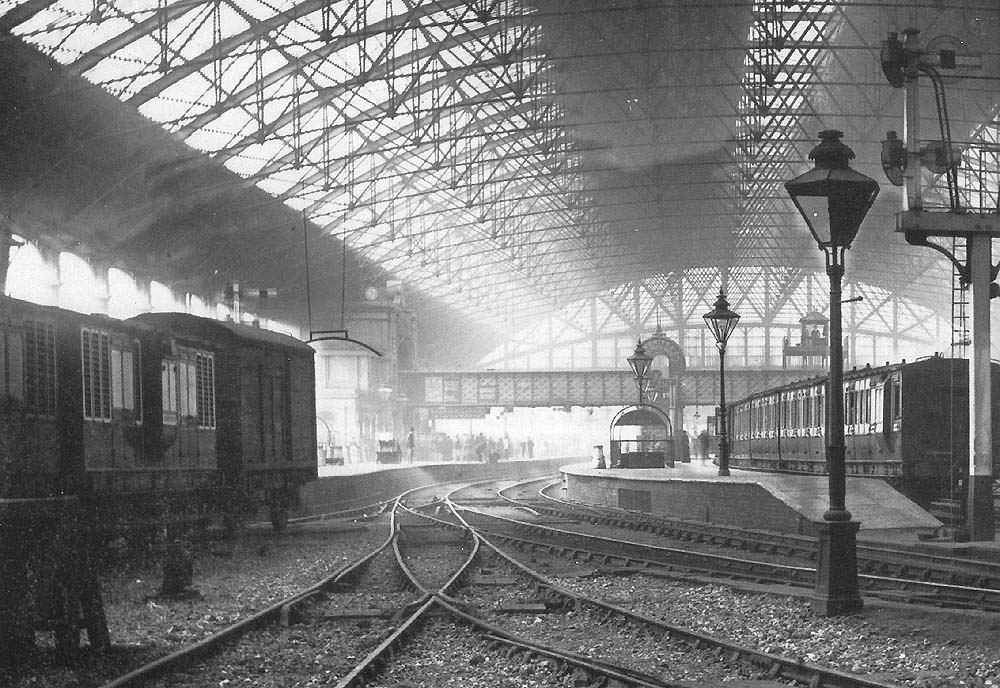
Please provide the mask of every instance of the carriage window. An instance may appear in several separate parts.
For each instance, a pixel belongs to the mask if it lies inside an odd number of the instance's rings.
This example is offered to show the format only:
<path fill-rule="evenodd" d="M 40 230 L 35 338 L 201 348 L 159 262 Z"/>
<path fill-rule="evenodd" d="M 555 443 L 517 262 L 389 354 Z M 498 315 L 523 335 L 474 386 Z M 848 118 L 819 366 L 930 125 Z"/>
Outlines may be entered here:
<path fill-rule="evenodd" d="M 901 418 L 902 397 L 900 380 L 897 378 L 893 378 L 891 382 L 892 390 L 892 416 L 895 420 Z"/>
<path fill-rule="evenodd" d="M 170 359 L 164 361 L 161 367 L 162 419 L 163 423 L 169 425 L 176 425 L 178 416 L 177 412 L 178 408 L 178 387 L 177 383 L 178 373 L 178 365 L 177 361 Z"/>
<path fill-rule="evenodd" d="M 139 379 L 139 344 L 136 340 L 128 350 L 113 345 L 111 355 L 112 399 L 114 408 L 140 411 L 137 415 L 141 417 L 141 399 Z"/>
<path fill-rule="evenodd" d="M 141 422 L 143 415 L 143 402 L 141 372 L 141 343 L 137 340 L 133 342 L 132 352 L 133 358 L 133 375 L 132 384 L 134 404 L 137 419 Z"/>
<path fill-rule="evenodd" d="M 195 358 L 196 384 L 198 426 L 202 428 L 214 428 L 216 423 L 215 413 L 214 359 L 211 355 L 197 354 Z"/>
<path fill-rule="evenodd" d="M 196 424 L 198 428 L 209 429 L 216 427 L 215 401 L 214 358 L 211 354 L 191 350 L 181 350 L 179 358 L 165 362 L 162 371 L 163 411 L 163 423 L 176 424 L 179 418 L 183 417 Z"/>
<path fill-rule="evenodd" d="M 112 394 L 110 337 L 107 332 L 85 328 L 81 328 L 81 343 L 83 402 L 84 419 L 107 421 L 111 419 Z"/>
<path fill-rule="evenodd" d="M 845 423 L 849 425 L 856 423 L 857 407 L 857 396 L 853 389 L 845 392 Z"/>
<path fill-rule="evenodd" d="M 26 411 L 32 414 L 47 416 L 56 416 L 56 380 L 55 329 L 54 323 L 30 320 L 25 322 L 24 347 L 24 403 Z"/>

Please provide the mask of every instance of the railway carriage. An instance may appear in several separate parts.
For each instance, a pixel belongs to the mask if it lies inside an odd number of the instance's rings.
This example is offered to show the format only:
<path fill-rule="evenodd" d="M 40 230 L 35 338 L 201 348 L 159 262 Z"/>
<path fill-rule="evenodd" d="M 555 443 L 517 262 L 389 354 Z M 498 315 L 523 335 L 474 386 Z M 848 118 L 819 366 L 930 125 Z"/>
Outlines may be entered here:
<path fill-rule="evenodd" d="M 963 498 L 958 486 L 968 470 L 968 361 L 935 356 L 913 362 L 844 372 L 844 431 L 848 475 L 881 477 L 926 509 L 936 500 Z M 814 377 L 757 394 L 730 405 L 731 467 L 800 473 L 826 473 L 825 450 L 826 377 Z M 1000 395 L 1000 368 L 993 366 L 993 399 Z M 993 418 L 994 437 L 998 428 L 996 412 Z"/>
<path fill-rule="evenodd" d="M 178 394 L 173 410 L 164 409 L 164 419 L 180 414 L 188 423 L 173 422 L 172 428 L 181 435 L 187 425 L 201 429 L 210 426 L 216 437 L 214 457 L 231 504 L 252 511 L 257 503 L 268 505 L 274 525 L 282 528 L 289 508 L 297 505 L 299 485 L 317 477 L 313 348 L 289 336 L 265 330 L 178 313 L 148 313 L 133 319 L 186 338 L 187 344 L 173 360 L 165 358 L 163 366 L 180 366 L 182 373 L 163 374 L 162 398 L 175 397 L 167 393 L 168 385 L 182 387 L 187 379 L 187 394 Z M 213 390 L 213 397 L 203 396 L 202 389 Z M 197 349 L 198 342 L 209 350 Z"/>
<path fill-rule="evenodd" d="M 276 526 L 282 526 L 289 508 L 296 504 L 299 486 L 316 477 L 313 349 L 297 339 L 260 329 L 183 314 L 147 314 L 123 321 L 1 298 L 0 311 L 0 497 L 81 496 L 94 512 L 98 524 L 113 532 L 121 522 L 141 531 L 207 520 L 218 514 L 239 517 L 266 503 Z"/>

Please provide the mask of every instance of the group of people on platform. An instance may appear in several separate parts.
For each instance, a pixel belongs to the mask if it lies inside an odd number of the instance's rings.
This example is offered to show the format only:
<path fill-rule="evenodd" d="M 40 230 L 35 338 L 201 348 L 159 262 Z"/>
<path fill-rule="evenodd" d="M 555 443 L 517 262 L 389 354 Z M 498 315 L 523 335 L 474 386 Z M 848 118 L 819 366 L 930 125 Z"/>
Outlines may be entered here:
<path fill-rule="evenodd" d="M 417 453 L 425 455 L 425 460 L 435 461 L 496 462 L 501 460 L 524 459 L 534 458 L 534 441 L 530 436 L 515 442 L 506 434 L 501 437 L 486 436 L 484 433 L 460 435 L 453 437 L 443 433 L 436 433 L 426 439 L 425 451 Z"/>
<path fill-rule="evenodd" d="M 506 434 L 500 437 L 488 436 L 483 433 L 451 436 L 444 433 L 434 433 L 418 437 L 411 426 L 403 442 L 391 440 L 399 454 L 399 461 L 403 463 L 422 462 L 496 462 L 502 460 L 531 459 L 535 457 L 535 441 L 529 436 L 514 441 Z M 337 465 L 364 463 L 377 460 L 377 456 L 384 448 L 385 439 L 372 450 L 372 455 L 356 442 L 350 442 L 347 447 L 322 445 L 318 450 L 320 464 Z"/>

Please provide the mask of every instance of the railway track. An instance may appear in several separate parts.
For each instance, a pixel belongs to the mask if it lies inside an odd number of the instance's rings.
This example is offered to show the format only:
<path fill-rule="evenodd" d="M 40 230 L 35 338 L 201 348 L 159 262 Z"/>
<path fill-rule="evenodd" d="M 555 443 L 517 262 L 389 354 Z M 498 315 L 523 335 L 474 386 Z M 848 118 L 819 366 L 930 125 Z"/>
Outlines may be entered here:
<path fill-rule="evenodd" d="M 655 516 L 648 514 L 574 504 L 551 496 L 548 489 L 539 491 L 531 498 L 524 498 L 523 490 L 518 496 L 501 492 L 501 498 L 510 503 L 556 517 L 580 519 L 592 523 L 651 533 L 672 539 L 766 554 L 776 554 L 812 561 L 816 559 L 816 537 L 743 529 L 724 525 Z M 886 545 L 867 545 L 862 542 L 857 545 L 859 570 L 863 573 L 973 587 L 1000 588 L 1000 563 L 952 556 L 946 556 Z M 530 481 L 523 485 L 533 485 L 541 481 Z"/>
<path fill-rule="evenodd" d="M 522 538 L 524 547 L 564 549 L 565 553 L 584 557 L 610 569 L 657 568 L 676 574 L 686 573 L 708 577 L 808 587 L 814 583 L 815 538 L 745 530 L 720 525 L 662 518 L 644 514 L 581 506 L 552 499 L 517 499 L 502 490 L 501 496 L 510 507 L 551 519 L 549 524 L 531 519 L 492 515 L 483 509 L 480 518 L 494 518 L 493 531 L 499 536 L 515 539 L 514 531 L 528 532 L 533 538 Z M 904 550 L 859 546 L 859 584 L 867 595 L 889 600 L 1000 612 L 1000 566 L 992 562 L 951 558 Z M 661 544 L 665 538 L 684 544 L 670 547 Z M 621 540 L 621 530 L 630 531 L 630 541 Z M 522 491 L 537 480 L 513 487 Z M 596 536 L 594 526 L 604 529 L 604 537 Z M 727 549 L 737 551 L 739 556 L 719 553 Z"/>
<path fill-rule="evenodd" d="M 321 582 L 197 644 L 106 684 L 105 688 L 146 685 L 155 680 L 172 686 L 203 685 L 207 675 L 234 684 L 251 680 L 255 685 L 274 685 L 278 675 L 287 683 L 308 676 L 342 688 L 413 678 L 432 658 L 446 658 L 450 665 L 442 671 L 474 674 L 467 685 L 501 685 L 510 677 L 529 675 L 547 685 L 677 686 L 674 678 L 683 659 L 691 674 L 706 679 L 769 678 L 810 686 L 886 688 L 889 684 L 753 650 L 647 618 L 625 609 L 568 591 L 517 560 L 483 536 L 450 499 L 428 493 L 397 500 L 387 514 L 392 532 L 379 548 Z M 652 669 L 634 659 L 639 647 L 658 648 L 663 661 Z M 586 631 L 567 638 L 567 629 L 582 626 Z M 604 630 L 588 645 L 581 640 L 595 638 L 595 623 Z M 467 488 L 466 499 L 477 499 Z"/>

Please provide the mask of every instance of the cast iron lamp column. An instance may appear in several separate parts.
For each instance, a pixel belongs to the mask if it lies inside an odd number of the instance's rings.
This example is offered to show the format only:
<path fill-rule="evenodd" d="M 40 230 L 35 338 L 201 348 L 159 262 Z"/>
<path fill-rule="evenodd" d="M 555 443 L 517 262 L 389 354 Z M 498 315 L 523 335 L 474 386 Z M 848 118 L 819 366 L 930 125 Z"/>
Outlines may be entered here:
<path fill-rule="evenodd" d="M 712 311 L 704 314 L 703 319 L 715 338 L 720 358 L 720 385 L 719 430 L 720 435 L 719 450 L 719 463 L 718 476 L 729 476 L 729 445 L 725 391 L 725 352 L 728 339 L 738 323 L 740 316 L 729 308 L 729 303 L 725 298 L 724 293 L 720 290 L 719 296 Z"/>
<path fill-rule="evenodd" d="M 809 158 L 815 161 L 814 169 L 786 183 L 785 187 L 825 256 L 827 273 L 830 280 L 830 370 L 827 389 L 826 438 L 826 459 L 829 478 L 829 508 L 823 515 L 823 521 L 816 524 L 819 535 L 819 556 L 813 608 L 826 616 L 850 613 L 863 608 L 857 580 L 856 535 L 861 523 L 852 520 L 846 505 L 846 467 L 843 408 L 843 362 L 841 308 L 841 285 L 844 272 L 844 257 L 879 192 L 878 182 L 849 168 L 849 160 L 855 157 L 850 148 L 841 142 L 842 132 L 828 129 L 820 133 L 821 143 L 810 152 Z"/>
<path fill-rule="evenodd" d="M 628 363 L 634 375 L 635 380 L 639 393 L 639 406 L 643 405 L 644 401 L 644 394 L 649 385 L 649 380 L 646 376 L 653 359 L 645 351 L 640 338 L 638 341 L 633 355 L 627 358 Z"/>

